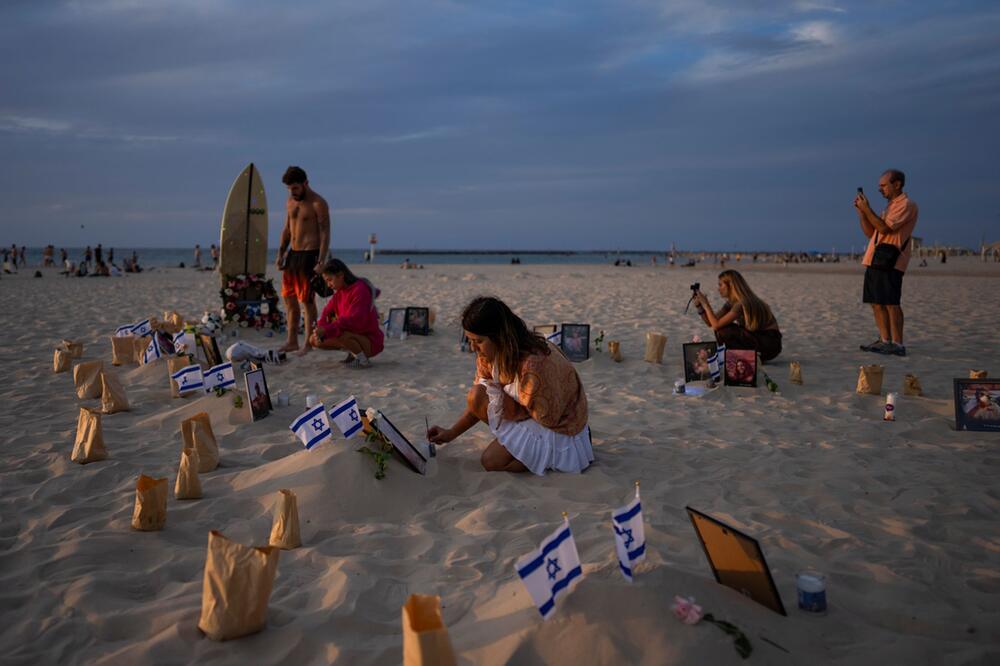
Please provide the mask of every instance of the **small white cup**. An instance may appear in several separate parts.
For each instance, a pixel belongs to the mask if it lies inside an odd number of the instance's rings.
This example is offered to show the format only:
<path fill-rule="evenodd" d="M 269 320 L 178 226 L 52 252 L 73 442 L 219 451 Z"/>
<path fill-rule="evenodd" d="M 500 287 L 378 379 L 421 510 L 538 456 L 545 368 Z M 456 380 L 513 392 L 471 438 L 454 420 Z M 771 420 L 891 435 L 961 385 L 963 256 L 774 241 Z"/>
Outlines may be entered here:
<path fill-rule="evenodd" d="M 307 409 L 313 408 L 317 405 L 319 401 L 317 396 L 311 394 L 306 396 L 306 405 Z"/>

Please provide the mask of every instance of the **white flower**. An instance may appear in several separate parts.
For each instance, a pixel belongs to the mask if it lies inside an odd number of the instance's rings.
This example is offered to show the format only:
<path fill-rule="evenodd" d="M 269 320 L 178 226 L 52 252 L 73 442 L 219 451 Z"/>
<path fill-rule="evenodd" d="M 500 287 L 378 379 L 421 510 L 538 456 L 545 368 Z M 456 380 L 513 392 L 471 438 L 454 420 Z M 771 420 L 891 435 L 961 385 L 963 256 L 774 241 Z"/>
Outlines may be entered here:
<path fill-rule="evenodd" d="M 240 326 L 242 327 L 246 327 L 248 326 L 248 322 L 245 320 L 241 320 L 240 322 Z"/>
<path fill-rule="evenodd" d="M 260 313 L 264 315 L 270 314 L 269 313 L 269 304 L 265 303 L 263 303 L 260 307 Z"/>
<path fill-rule="evenodd" d="M 377 413 L 374 408 L 370 407 L 366 409 L 365 415 L 369 422 L 374 422 L 376 419 Z"/>
<path fill-rule="evenodd" d="M 226 288 L 225 290 L 225 294 L 228 296 L 230 296 L 233 294 L 233 290 L 230 288 Z"/>

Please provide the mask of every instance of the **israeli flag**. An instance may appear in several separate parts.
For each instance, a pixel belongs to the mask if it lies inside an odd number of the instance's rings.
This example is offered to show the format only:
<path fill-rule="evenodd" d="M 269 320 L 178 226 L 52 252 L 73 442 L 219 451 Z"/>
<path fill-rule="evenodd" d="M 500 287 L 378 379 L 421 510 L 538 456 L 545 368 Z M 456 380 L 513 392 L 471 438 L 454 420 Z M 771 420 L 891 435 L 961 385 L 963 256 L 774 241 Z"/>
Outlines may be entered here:
<path fill-rule="evenodd" d="M 343 434 L 345 438 L 349 439 L 359 432 L 363 426 L 355 397 L 351 395 L 348 399 L 340 403 L 332 408 L 329 413 L 329 417 L 338 427 Z"/>
<path fill-rule="evenodd" d="M 557 598 L 561 595 L 570 591 L 582 576 L 582 570 L 577 550 L 568 521 L 564 519 L 564 523 L 543 541 L 538 549 L 520 558 L 515 564 L 517 572 L 544 619 L 548 618 L 554 611 Z"/>
<path fill-rule="evenodd" d="M 143 363 L 148 364 L 162 357 L 162 352 L 156 335 L 152 336 L 149 344 L 144 351 L 143 356 Z"/>
<path fill-rule="evenodd" d="M 222 364 L 214 366 L 203 373 L 203 381 L 205 392 L 207 393 L 215 389 L 222 389 L 230 387 L 235 384 L 235 377 L 231 361 Z"/>
<path fill-rule="evenodd" d="M 546 338 L 546 340 L 552 343 L 557 346 L 561 346 L 562 334 L 561 330 L 554 333 L 549 334 Z"/>
<path fill-rule="evenodd" d="M 204 385 L 202 368 L 195 364 L 183 368 L 171 374 L 171 378 L 177 383 L 179 392 L 183 393 L 203 388 Z"/>
<path fill-rule="evenodd" d="M 712 379 L 715 382 L 719 382 L 721 375 L 721 371 L 725 365 L 725 356 L 726 348 L 724 344 L 719 344 L 715 353 L 708 358 L 708 364 Z"/>
<path fill-rule="evenodd" d="M 153 331 L 149 319 L 146 319 L 134 325 L 131 328 L 132 334 L 136 336 L 143 336 L 148 335 Z"/>
<path fill-rule="evenodd" d="M 301 415 L 290 425 L 290 429 L 300 440 L 308 451 L 318 443 L 332 437 L 329 421 L 323 404 L 318 404 Z"/>
<path fill-rule="evenodd" d="M 129 324 L 118 327 L 115 331 L 114 337 L 128 337 L 134 335 L 133 328 L 133 324 Z"/>
<path fill-rule="evenodd" d="M 194 353 L 196 341 L 193 333 L 182 331 L 172 336 L 176 354 L 187 353 Z"/>
<path fill-rule="evenodd" d="M 632 582 L 633 578 L 632 568 L 634 564 L 645 559 L 646 550 L 643 521 L 638 483 L 636 483 L 636 492 L 634 500 L 623 507 L 612 511 L 612 525 L 614 533 L 616 553 L 618 557 L 620 570 L 627 581 Z"/>

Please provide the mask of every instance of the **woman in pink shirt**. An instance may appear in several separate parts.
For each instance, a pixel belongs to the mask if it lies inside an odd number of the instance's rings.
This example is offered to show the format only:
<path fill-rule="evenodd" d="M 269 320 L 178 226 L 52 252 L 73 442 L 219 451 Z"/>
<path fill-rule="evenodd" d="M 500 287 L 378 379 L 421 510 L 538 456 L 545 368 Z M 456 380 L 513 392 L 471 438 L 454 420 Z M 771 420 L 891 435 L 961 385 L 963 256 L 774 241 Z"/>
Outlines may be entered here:
<path fill-rule="evenodd" d="M 384 336 L 379 326 L 379 317 L 373 301 L 380 292 L 367 279 L 359 278 L 339 259 L 332 258 L 323 266 L 322 277 L 334 292 L 321 313 L 310 341 L 313 347 L 320 349 L 341 349 L 349 352 L 342 362 L 354 368 L 371 368 L 370 359 L 383 351 Z"/>

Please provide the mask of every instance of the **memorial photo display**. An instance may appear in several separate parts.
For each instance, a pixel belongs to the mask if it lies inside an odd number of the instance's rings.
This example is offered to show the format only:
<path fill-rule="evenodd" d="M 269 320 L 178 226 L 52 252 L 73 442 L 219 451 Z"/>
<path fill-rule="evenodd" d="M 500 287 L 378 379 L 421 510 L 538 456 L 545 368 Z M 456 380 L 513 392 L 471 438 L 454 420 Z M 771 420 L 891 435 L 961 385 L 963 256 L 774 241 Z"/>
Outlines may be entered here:
<path fill-rule="evenodd" d="M 561 338 L 560 347 L 565 355 L 570 361 L 577 362 L 586 361 L 589 357 L 590 331 L 590 324 L 569 324 L 565 323 L 561 325 Z"/>
<path fill-rule="evenodd" d="M 1000 432 L 1000 381 L 984 379 L 954 379 L 954 400 L 956 429 L 970 431 L 987 431 Z"/>

